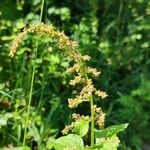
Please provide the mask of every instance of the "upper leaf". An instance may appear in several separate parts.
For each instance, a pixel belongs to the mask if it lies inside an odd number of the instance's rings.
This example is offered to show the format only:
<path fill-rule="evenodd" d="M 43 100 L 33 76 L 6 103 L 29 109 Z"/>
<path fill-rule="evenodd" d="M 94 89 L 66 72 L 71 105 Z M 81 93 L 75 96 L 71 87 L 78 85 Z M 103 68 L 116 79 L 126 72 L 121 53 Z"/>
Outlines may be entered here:
<path fill-rule="evenodd" d="M 101 150 L 117 150 L 117 148 L 119 144 L 120 141 L 119 140 L 116 134 L 119 132 L 124 130 L 128 125 L 129 124 L 123 124 L 119 125 L 114 125 L 105 129 L 100 130 L 96 130 L 95 133 L 96 141 L 96 145 L 95 149 L 99 148 L 97 149 Z"/>
<path fill-rule="evenodd" d="M 86 135 L 88 131 L 89 127 L 89 120 L 82 120 L 78 122 L 77 121 L 73 130 L 73 132 L 82 137 Z"/>
<path fill-rule="evenodd" d="M 119 132 L 124 130 L 128 125 L 128 123 L 124 124 L 118 125 L 114 125 L 105 129 L 97 130 L 95 130 L 95 134 L 96 138 L 109 138 L 115 135 Z"/>
<path fill-rule="evenodd" d="M 117 148 L 119 144 L 119 140 L 117 136 L 112 136 L 112 137 L 104 141 L 100 144 L 98 144 L 91 148 L 87 148 L 84 150 L 117 150 Z"/>
<path fill-rule="evenodd" d="M 66 149 L 73 150 L 83 150 L 84 148 L 84 144 L 82 138 L 80 136 L 73 134 L 69 134 L 69 135 L 61 137 L 54 142 L 53 145 L 55 149 L 56 150 L 66 150 L 64 149 L 68 150 Z"/>

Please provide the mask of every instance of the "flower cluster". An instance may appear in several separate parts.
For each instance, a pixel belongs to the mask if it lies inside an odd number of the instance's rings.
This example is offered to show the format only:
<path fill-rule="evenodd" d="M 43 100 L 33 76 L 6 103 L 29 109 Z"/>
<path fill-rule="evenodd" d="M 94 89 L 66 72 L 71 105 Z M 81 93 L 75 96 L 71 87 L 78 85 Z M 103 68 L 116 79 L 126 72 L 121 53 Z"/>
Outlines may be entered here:
<path fill-rule="evenodd" d="M 74 127 L 74 122 L 72 122 L 71 125 L 66 125 L 64 129 L 61 131 L 63 135 L 65 135 L 69 133 Z"/>
<path fill-rule="evenodd" d="M 72 113 L 72 117 L 74 121 L 74 122 L 71 123 L 71 125 L 64 126 L 66 127 L 62 130 L 63 135 L 68 134 L 75 126 L 75 124 L 82 120 L 89 120 L 89 116 L 86 116 L 74 113 L 73 115 Z"/>
<path fill-rule="evenodd" d="M 80 121 L 81 120 L 89 120 L 89 116 L 86 116 L 74 113 L 73 115 L 72 113 L 72 117 L 75 121 L 76 122 Z"/>
<path fill-rule="evenodd" d="M 76 77 L 72 80 L 70 80 L 70 85 L 74 85 L 73 86 L 79 83 L 84 83 L 85 82 L 85 78 L 84 78 L 80 75 L 78 76 L 74 76 Z"/>
<path fill-rule="evenodd" d="M 87 67 L 87 72 L 92 74 L 96 77 L 100 77 L 98 76 L 102 73 L 101 72 L 96 70 L 96 68 L 93 68 Z"/>
<path fill-rule="evenodd" d="M 95 120 L 97 124 L 100 128 L 103 128 L 104 127 L 105 119 L 105 114 L 101 111 L 103 110 L 95 105 L 94 106 L 95 117 L 94 115 L 95 119 Z"/>
<path fill-rule="evenodd" d="M 81 69 L 81 67 L 80 63 L 77 63 L 72 66 L 74 67 L 67 68 L 67 72 L 66 70 L 67 73 L 72 73 L 77 72 L 78 74 Z"/>
<path fill-rule="evenodd" d="M 79 93 L 79 95 L 78 95 L 74 98 L 68 99 L 69 106 L 70 108 L 74 108 L 78 106 L 78 105 L 84 101 L 89 101 L 89 100 L 92 95 L 93 91 L 95 91 L 96 90 L 93 85 L 92 82 L 92 80 L 90 79 L 86 80 L 85 78 L 80 78 L 83 80 L 81 81 L 80 82 L 85 81 L 86 81 L 86 84 Z M 73 81 L 74 84 L 79 83 L 79 81 L 80 80 L 73 80 L 74 82 Z"/>
<path fill-rule="evenodd" d="M 103 99 L 107 97 L 107 94 L 105 92 L 98 90 L 97 91 L 93 84 L 91 79 L 89 79 L 85 77 L 80 74 L 81 75 L 75 76 L 76 77 L 72 80 L 70 80 L 70 84 L 74 86 L 75 85 L 79 83 L 85 84 L 84 85 L 84 86 L 77 96 L 74 98 L 70 98 L 68 99 L 69 107 L 71 108 L 75 108 L 81 103 L 86 101 L 90 101 L 90 97 L 94 94 Z M 75 67 L 74 67 L 75 65 L 73 67 L 73 68 L 69 69 L 73 71 Z M 78 68 L 77 72 L 79 70 Z"/>
<path fill-rule="evenodd" d="M 103 99 L 107 97 L 109 95 L 105 94 L 107 93 L 99 90 L 98 89 L 95 93 L 96 96 L 97 94 L 97 96 L 102 98 Z"/>
<path fill-rule="evenodd" d="M 56 31 L 56 29 L 51 25 L 40 24 L 38 25 L 32 25 L 28 27 L 30 28 L 25 28 L 14 40 L 11 47 L 9 56 L 13 57 L 14 56 L 16 52 L 24 37 L 29 33 L 36 33 L 42 35 L 47 35 L 51 38 L 57 41 L 57 45 L 59 49 L 74 61 L 75 63 L 72 67 L 68 68 L 67 71 L 69 73 L 75 73 L 76 75 L 73 80 L 70 80 L 70 84 L 74 86 L 77 84 L 81 84 L 81 86 L 83 86 L 76 97 L 68 99 L 69 106 L 70 108 L 74 108 L 78 106 L 82 102 L 86 101 L 92 104 L 91 99 L 93 101 L 92 95 L 94 95 L 98 96 L 102 99 L 103 99 L 108 96 L 105 92 L 96 89 L 93 84 L 92 79 L 88 78 L 89 73 L 90 74 L 95 77 L 100 77 L 98 76 L 102 73 L 101 72 L 96 70 L 95 68 L 87 67 L 85 61 L 89 61 L 90 57 L 87 55 L 82 55 L 77 51 L 78 43 L 75 41 L 71 40 L 62 32 Z M 101 108 L 97 108 L 96 106 L 90 108 L 94 109 L 94 111 L 95 115 L 90 119 L 94 118 L 101 129 L 104 125 L 105 117 L 105 115 L 102 111 Z M 75 122 L 77 122 L 82 119 L 89 119 L 89 117 L 81 116 L 78 114 L 73 114 L 73 117 L 75 121 L 70 125 L 65 127 L 63 131 L 62 132 L 63 134 L 67 134 L 68 132 L 74 128 Z"/>
<path fill-rule="evenodd" d="M 78 44 L 76 41 L 69 40 L 69 38 L 62 32 L 56 31 L 56 29 L 51 25 L 46 25 L 42 23 L 43 24 L 36 25 L 32 25 L 28 27 L 30 28 L 24 28 L 23 32 L 22 32 L 15 38 L 13 42 L 10 50 L 10 54 L 8 54 L 12 57 L 14 56 L 16 52 L 24 37 L 29 33 L 36 33 L 42 35 L 47 35 L 53 39 L 55 39 L 59 42 L 56 43 L 58 43 L 58 47 L 68 54 L 72 58 L 73 55 L 76 59 L 81 56 L 80 55 L 80 54 L 76 52 L 70 52 L 69 49 L 75 50 L 77 48 Z"/>
<path fill-rule="evenodd" d="M 102 99 L 106 98 L 107 96 L 108 95 L 104 92 L 95 88 L 93 84 L 92 79 L 88 78 L 88 74 L 90 74 L 94 76 L 95 77 L 100 77 L 98 76 L 102 73 L 99 71 L 98 71 L 94 68 L 88 67 L 82 64 L 86 64 L 82 62 L 87 61 L 91 58 L 89 57 L 85 55 L 86 56 L 80 56 L 83 57 L 77 60 L 79 61 L 75 61 L 76 63 L 71 67 L 67 69 L 68 74 L 69 73 L 73 73 L 77 74 L 74 78 L 73 80 L 70 80 L 70 84 L 74 86 L 77 84 L 80 84 L 84 86 L 82 88 L 78 95 L 75 96 L 75 98 L 69 98 L 68 101 L 68 105 L 70 108 L 74 108 L 78 107 L 79 104 L 86 101 L 90 103 L 91 103 L 92 95 L 94 95 L 94 94 Z M 94 107 L 92 109 L 94 110 L 94 114 L 93 118 L 96 122 L 99 127 L 102 128 L 103 128 L 105 120 L 105 115 L 102 111 L 101 108 L 97 108 L 95 104 Z M 63 133 L 67 133 L 74 128 L 75 123 L 74 122 L 70 125 L 65 127 L 63 131 Z M 82 118 L 82 119 L 86 117 L 82 116 L 81 118 L 81 116 L 77 114 L 73 114 L 73 119 L 74 117 L 76 123 L 77 122 Z M 92 120 L 92 116 L 91 115 L 90 120 Z M 71 57 L 74 58 L 75 60 L 75 57 Z"/>

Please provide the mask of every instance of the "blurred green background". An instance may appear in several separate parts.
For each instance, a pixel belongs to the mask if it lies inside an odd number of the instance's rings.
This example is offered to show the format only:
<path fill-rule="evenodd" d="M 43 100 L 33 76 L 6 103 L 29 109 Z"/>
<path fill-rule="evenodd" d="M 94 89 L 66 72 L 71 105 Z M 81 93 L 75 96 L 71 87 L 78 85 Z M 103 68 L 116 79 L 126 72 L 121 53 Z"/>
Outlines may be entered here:
<path fill-rule="evenodd" d="M 65 32 L 70 38 L 78 41 L 80 45 L 79 50 L 82 54 L 87 54 L 92 57 L 89 65 L 102 71 L 101 77 L 95 81 L 95 86 L 105 90 L 109 95 L 106 101 L 102 102 L 95 100 L 98 106 L 101 106 L 106 114 L 106 127 L 115 124 L 130 123 L 128 128 L 124 132 L 120 134 L 121 143 L 119 149 L 124 150 L 149 150 L 150 148 L 150 113 L 150 0 L 56 0 L 45 0 L 42 22 L 48 24 L 52 24 L 60 30 Z M 88 113 L 82 108 L 90 106 L 85 105 L 77 110 L 69 110 L 67 103 L 67 98 L 71 97 L 73 88 L 68 84 L 70 77 L 65 73 L 66 67 L 67 69 L 72 61 L 58 52 L 55 41 L 48 37 L 43 37 L 39 39 L 38 58 L 34 61 L 34 52 L 36 45 L 37 35 L 33 35 L 27 36 L 21 45 L 18 51 L 18 55 L 13 59 L 8 56 L 11 42 L 20 31 L 26 26 L 39 23 L 39 17 L 41 5 L 41 0 L 1 0 L 0 3 L 0 148 L 12 144 L 15 146 L 19 146 L 22 140 L 23 131 L 22 129 L 25 122 L 26 110 L 31 78 L 32 67 L 36 64 L 36 71 L 34 85 L 34 90 L 30 118 L 33 123 L 30 127 L 28 133 L 28 144 L 34 148 L 37 144 L 41 145 L 41 149 L 49 149 L 49 143 L 52 139 L 61 136 L 61 131 L 65 125 L 71 123 L 71 113 L 78 111 L 81 113 Z"/>

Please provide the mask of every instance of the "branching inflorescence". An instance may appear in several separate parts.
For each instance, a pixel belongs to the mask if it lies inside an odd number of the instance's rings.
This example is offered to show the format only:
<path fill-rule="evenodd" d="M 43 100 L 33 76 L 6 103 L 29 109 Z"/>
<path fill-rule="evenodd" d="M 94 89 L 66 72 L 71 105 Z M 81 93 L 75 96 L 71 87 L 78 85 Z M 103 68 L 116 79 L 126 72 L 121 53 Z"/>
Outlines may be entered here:
<path fill-rule="evenodd" d="M 71 108 L 75 108 L 80 104 L 85 101 L 90 103 L 91 109 L 91 116 L 89 117 L 87 116 L 85 117 L 78 114 L 73 114 L 74 121 L 78 121 L 82 119 L 89 119 L 90 117 L 91 124 L 91 130 L 95 130 L 93 129 L 94 125 L 94 119 L 100 127 L 101 128 L 104 124 L 105 119 L 105 115 L 102 111 L 101 108 L 97 108 L 97 106 L 93 104 L 93 95 L 95 95 L 101 98 L 102 99 L 103 99 L 108 96 L 105 92 L 96 89 L 93 84 L 92 79 L 88 78 L 89 73 L 95 77 L 99 77 L 99 76 L 101 72 L 98 71 L 94 68 L 93 68 L 86 66 L 84 62 L 90 60 L 90 57 L 87 55 L 82 55 L 77 51 L 78 45 L 79 44 L 75 41 L 69 40 L 69 38 L 62 32 L 56 31 L 56 29 L 51 25 L 49 26 L 44 24 L 40 24 L 38 25 L 32 25 L 28 28 L 25 28 L 15 39 L 12 44 L 11 50 L 9 55 L 12 57 L 14 56 L 25 35 L 29 33 L 34 33 L 42 35 L 47 35 L 51 38 L 57 41 L 58 48 L 75 62 L 75 64 L 71 67 L 67 69 L 67 73 L 72 73 L 76 75 L 73 80 L 70 80 L 70 84 L 74 86 L 78 84 L 80 84 L 83 86 L 78 95 L 74 98 L 72 98 L 68 99 L 68 106 Z M 62 131 L 65 135 L 66 134 L 73 128 L 74 124 L 73 122 L 71 125 L 64 127 L 66 128 Z"/>

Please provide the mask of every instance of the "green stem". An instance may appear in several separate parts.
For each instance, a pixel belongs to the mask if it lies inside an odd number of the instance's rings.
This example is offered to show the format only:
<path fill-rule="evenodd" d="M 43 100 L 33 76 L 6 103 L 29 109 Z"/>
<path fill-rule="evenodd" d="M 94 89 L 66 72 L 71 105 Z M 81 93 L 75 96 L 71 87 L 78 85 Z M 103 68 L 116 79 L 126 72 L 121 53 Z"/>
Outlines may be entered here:
<path fill-rule="evenodd" d="M 23 150 L 25 147 L 26 142 L 27 130 L 28 123 L 30 112 L 30 107 L 32 99 L 33 89 L 34 80 L 35 76 L 35 66 L 33 66 L 31 78 L 31 82 L 29 94 L 29 97 L 27 109 L 27 115 L 25 121 L 24 138 L 23 136 Z M 44 7 L 44 0 L 42 0 L 41 8 L 40 17 L 40 22 L 42 22 L 43 11 Z M 37 56 L 38 45 L 38 42 L 37 40 L 36 50 L 35 54 L 36 52 L 35 60 Z"/>
<path fill-rule="evenodd" d="M 94 131 L 94 123 L 95 125 L 94 117 L 95 113 L 94 115 L 94 106 L 93 97 L 91 94 L 90 98 L 90 102 L 91 116 L 91 147 L 95 146 L 94 145 L 95 136 Z M 85 78 L 88 82 L 88 77 L 86 73 L 84 73 Z"/>
<path fill-rule="evenodd" d="M 91 96 L 90 99 L 91 115 L 91 147 L 95 146 L 94 145 L 94 140 L 95 138 L 94 135 L 95 137 L 94 132 L 94 107 L 93 100 L 93 96 Z"/>
<path fill-rule="evenodd" d="M 42 22 L 43 11 L 44 7 L 44 0 L 42 0 L 41 8 L 40 17 L 40 22 Z"/>
<path fill-rule="evenodd" d="M 27 130 L 28 123 L 30 111 L 30 106 L 32 99 L 33 87 L 35 72 L 35 67 L 33 67 L 31 79 L 31 85 L 29 95 L 29 99 L 27 109 L 27 116 L 25 120 L 25 128 L 24 133 L 23 144 L 23 148 L 24 150 L 26 140 Z"/>

